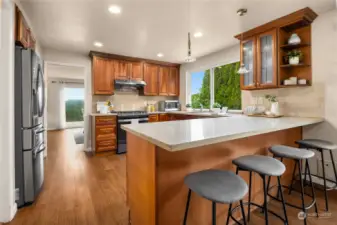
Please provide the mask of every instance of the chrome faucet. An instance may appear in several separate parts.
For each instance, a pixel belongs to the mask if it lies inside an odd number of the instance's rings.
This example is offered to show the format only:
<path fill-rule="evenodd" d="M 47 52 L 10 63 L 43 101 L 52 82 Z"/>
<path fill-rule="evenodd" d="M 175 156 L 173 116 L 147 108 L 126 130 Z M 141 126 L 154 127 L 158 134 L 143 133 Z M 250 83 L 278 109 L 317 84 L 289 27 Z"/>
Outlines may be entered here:
<path fill-rule="evenodd" d="M 202 113 L 203 110 L 203 106 L 200 102 L 200 110 Z"/>

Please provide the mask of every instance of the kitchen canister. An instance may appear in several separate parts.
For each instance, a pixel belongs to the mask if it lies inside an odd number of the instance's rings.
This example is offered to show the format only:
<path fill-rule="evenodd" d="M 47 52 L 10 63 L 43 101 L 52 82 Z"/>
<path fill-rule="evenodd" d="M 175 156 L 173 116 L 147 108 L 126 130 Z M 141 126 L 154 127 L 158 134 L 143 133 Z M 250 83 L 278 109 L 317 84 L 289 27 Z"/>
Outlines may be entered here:
<path fill-rule="evenodd" d="M 292 45 L 299 44 L 301 43 L 301 40 L 299 36 L 295 33 L 293 33 L 288 40 L 288 44 L 294 44 Z"/>

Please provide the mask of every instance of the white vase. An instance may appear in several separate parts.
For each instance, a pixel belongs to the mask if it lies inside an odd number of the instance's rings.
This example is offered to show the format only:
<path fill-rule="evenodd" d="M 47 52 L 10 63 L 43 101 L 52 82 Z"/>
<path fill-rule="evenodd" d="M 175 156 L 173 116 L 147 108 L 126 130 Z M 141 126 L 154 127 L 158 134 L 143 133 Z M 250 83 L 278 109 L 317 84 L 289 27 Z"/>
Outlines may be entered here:
<path fill-rule="evenodd" d="M 220 113 L 221 111 L 221 109 L 219 108 L 213 108 L 212 111 L 216 113 Z"/>
<path fill-rule="evenodd" d="M 289 64 L 294 65 L 298 65 L 300 60 L 299 59 L 298 55 L 297 57 L 289 57 Z"/>
<path fill-rule="evenodd" d="M 273 102 L 272 104 L 271 102 L 271 107 L 270 112 L 274 115 L 279 115 L 280 113 L 279 107 L 279 103 L 277 102 Z"/>
<path fill-rule="evenodd" d="M 301 40 L 299 36 L 295 33 L 293 33 L 290 37 L 288 41 L 288 44 L 295 44 L 293 45 L 297 44 L 300 44 L 301 42 Z"/>
<path fill-rule="evenodd" d="M 193 110 L 193 109 L 189 107 L 190 108 L 186 108 L 187 113 L 188 112 L 192 112 Z"/>

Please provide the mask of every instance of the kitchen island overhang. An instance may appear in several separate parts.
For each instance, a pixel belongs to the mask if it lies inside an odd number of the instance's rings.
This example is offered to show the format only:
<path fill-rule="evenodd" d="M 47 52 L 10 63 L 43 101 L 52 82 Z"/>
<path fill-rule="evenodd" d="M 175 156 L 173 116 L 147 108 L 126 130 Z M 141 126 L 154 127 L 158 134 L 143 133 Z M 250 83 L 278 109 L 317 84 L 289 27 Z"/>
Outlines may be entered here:
<path fill-rule="evenodd" d="M 273 145 L 279 144 L 295 146 L 295 141 L 302 138 L 302 127 L 322 122 L 322 118 L 306 118 L 288 117 L 273 119 L 238 117 L 236 118 L 220 118 L 202 119 L 187 121 L 177 121 L 137 125 L 130 125 L 123 127 L 127 132 L 128 145 L 127 150 L 127 197 L 132 224 L 139 225 L 165 225 L 182 224 L 188 189 L 183 182 L 185 176 L 190 173 L 206 169 L 215 168 L 235 171 L 235 167 L 231 161 L 240 156 L 253 154 L 268 155 L 268 148 Z M 208 224 L 211 219 L 211 202 L 201 198 L 193 193 L 188 223 L 196 225 Z M 261 204 L 263 197 L 261 193 L 262 189 L 262 182 L 258 175 L 254 175 L 252 184 L 253 188 L 252 196 L 255 203 Z M 282 177 L 283 184 L 290 184 L 293 162 L 289 160 L 284 161 L 287 168 L 286 172 Z M 217 207 L 217 219 L 220 224 L 225 222 L 228 205 Z M 248 172 L 239 174 L 248 182 Z M 162 130 L 166 126 L 166 133 Z M 228 127 L 223 127 L 226 122 Z M 272 185 L 276 181 L 272 179 Z M 239 124 L 234 128 L 234 124 Z M 254 125 L 256 129 L 252 129 Z"/>

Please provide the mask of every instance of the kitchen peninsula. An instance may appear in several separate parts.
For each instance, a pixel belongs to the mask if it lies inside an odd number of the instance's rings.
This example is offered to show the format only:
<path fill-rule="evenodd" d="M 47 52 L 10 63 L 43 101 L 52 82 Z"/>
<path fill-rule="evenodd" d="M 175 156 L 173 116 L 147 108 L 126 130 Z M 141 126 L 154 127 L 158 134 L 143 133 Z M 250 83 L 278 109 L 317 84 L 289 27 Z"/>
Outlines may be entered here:
<path fill-rule="evenodd" d="M 268 147 L 277 144 L 294 146 L 294 142 L 302 138 L 302 127 L 322 122 L 322 118 L 301 118 L 297 117 L 269 118 L 260 118 L 241 116 L 231 116 L 233 117 L 211 118 L 143 124 L 126 125 L 122 127 L 127 131 L 127 198 L 130 209 L 130 218 L 133 225 L 171 225 L 182 224 L 188 190 L 183 181 L 185 176 L 190 173 L 206 169 L 215 168 L 235 171 L 235 166 L 231 164 L 233 159 L 241 156 L 255 154 L 268 155 Z M 188 224 L 198 225 L 207 224 L 211 221 L 211 202 L 201 198 L 195 194 L 192 195 Z M 252 181 L 252 200 L 257 203 L 262 203 L 262 180 L 255 174 Z M 282 179 L 283 184 L 290 184 L 293 165 L 291 161 L 284 160 L 287 170 Z M 217 207 L 217 218 L 219 225 L 225 222 L 228 206 Z M 248 174 L 243 173 L 239 174 L 248 182 Z"/>

